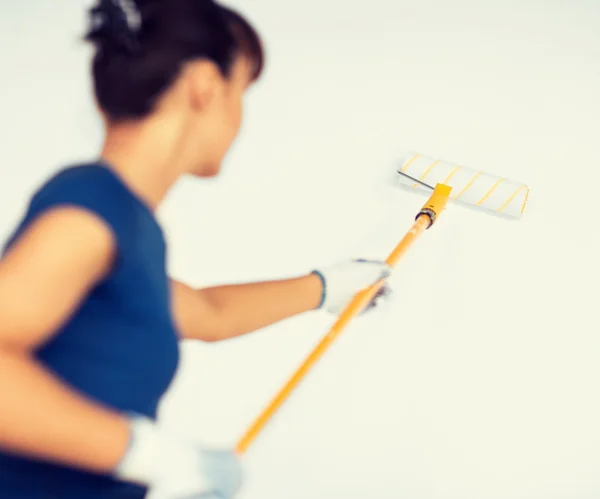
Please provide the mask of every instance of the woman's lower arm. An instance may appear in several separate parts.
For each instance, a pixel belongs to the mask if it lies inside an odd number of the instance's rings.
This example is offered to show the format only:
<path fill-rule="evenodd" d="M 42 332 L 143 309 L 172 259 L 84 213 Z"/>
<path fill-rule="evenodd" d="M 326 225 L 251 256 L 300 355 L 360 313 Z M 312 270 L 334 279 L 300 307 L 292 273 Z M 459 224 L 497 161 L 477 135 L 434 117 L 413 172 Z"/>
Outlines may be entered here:
<path fill-rule="evenodd" d="M 317 275 L 311 274 L 306 276 L 284 280 L 222 286 L 198 290 L 214 306 L 223 323 L 227 324 L 222 333 L 223 337 L 217 339 L 225 339 L 241 335 L 258 330 L 280 321 L 317 308 L 320 302 L 322 294 L 322 282 Z"/>
<path fill-rule="evenodd" d="M 48 461 L 94 472 L 103 473 L 112 471 L 126 451 L 129 440 L 129 425 L 126 418 L 105 408 L 88 401 L 71 390 L 43 368 L 29 354 L 0 346 L 0 449 L 6 452 L 37 460 Z"/>

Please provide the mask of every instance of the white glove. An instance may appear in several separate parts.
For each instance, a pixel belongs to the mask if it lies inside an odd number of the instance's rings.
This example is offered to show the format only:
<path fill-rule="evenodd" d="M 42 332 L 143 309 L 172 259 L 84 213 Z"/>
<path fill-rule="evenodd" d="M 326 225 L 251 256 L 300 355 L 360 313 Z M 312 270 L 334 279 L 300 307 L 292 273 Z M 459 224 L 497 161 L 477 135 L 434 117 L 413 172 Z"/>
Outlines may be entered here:
<path fill-rule="evenodd" d="M 347 261 L 314 270 L 312 273 L 320 277 L 323 284 L 322 300 L 318 308 L 322 308 L 333 314 L 338 315 L 350 302 L 357 293 L 390 276 L 392 267 L 382 261 L 360 259 Z M 390 289 L 384 284 L 372 301 L 361 313 L 375 307 L 379 298 L 387 298 L 390 294 Z"/>
<path fill-rule="evenodd" d="M 203 499 L 208 498 L 231 499 L 241 486 L 241 466 L 234 452 L 227 450 L 210 450 L 193 443 L 187 442 L 169 434 L 147 418 L 134 415 L 131 419 L 131 439 L 129 448 L 114 474 L 117 479 L 147 487 L 161 497 L 172 499 Z"/>

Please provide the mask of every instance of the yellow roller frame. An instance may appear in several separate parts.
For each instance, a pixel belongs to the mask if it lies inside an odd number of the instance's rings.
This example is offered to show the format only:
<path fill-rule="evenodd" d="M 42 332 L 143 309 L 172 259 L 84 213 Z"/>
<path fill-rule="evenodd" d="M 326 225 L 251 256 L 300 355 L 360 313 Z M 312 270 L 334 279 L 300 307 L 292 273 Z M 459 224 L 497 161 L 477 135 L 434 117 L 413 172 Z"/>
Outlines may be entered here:
<path fill-rule="evenodd" d="M 249 447 L 302 380 L 333 343 L 353 318 L 359 314 L 371 301 L 383 285 L 382 281 L 358 293 L 342 312 L 339 317 L 326 335 L 305 360 L 279 392 L 248 429 L 236 446 L 236 452 L 240 455 L 246 452 Z M 451 188 L 442 184 L 438 184 L 427 202 L 417 216 L 413 225 L 386 260 L 387 265 L 394 266 L 422 233 L 433 225 L 446 206 L 450 196 Z"/>

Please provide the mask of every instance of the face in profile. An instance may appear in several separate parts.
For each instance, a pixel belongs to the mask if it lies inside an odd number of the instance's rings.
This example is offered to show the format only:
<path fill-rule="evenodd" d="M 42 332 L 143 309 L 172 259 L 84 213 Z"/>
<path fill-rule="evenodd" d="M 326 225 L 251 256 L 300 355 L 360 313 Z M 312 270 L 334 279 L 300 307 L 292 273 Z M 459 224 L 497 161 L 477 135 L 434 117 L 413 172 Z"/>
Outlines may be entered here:
<path fill-rule="evenodd" d="M 223 161 L 239 132 L 242 120 L 244 95 L 251 83 L 251 71 L 252 67 L 250 61 L 245 57 L 240 56 L 235 63 L 228 78 L 218 77 L 211 92 L 210 101 L 206 107 L 203 122 L 202 139 L 198 141 L 198 154 L 202 159 L 191 174 L 202 177 L 213 177 L 219 174 Z"/>

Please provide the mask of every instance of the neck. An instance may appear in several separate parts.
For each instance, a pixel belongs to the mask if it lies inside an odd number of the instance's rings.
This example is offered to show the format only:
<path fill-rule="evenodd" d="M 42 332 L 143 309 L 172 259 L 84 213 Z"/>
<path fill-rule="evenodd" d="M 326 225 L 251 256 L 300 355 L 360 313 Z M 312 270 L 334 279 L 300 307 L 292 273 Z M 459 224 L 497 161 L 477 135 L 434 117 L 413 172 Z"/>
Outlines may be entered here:
<path fill-rule="evenodd" d="M 178 161 L 182 132 L 182 126 L 166 121 L 162 123 L 146 121 L 141 123 L 113 125 L 108 128 L 104 145 L 101 154 L 102 159 L 107 163 L 130 189 L 153 210 L 157 208 L 175 182 L 186 172 L 185 165 Z"/>

